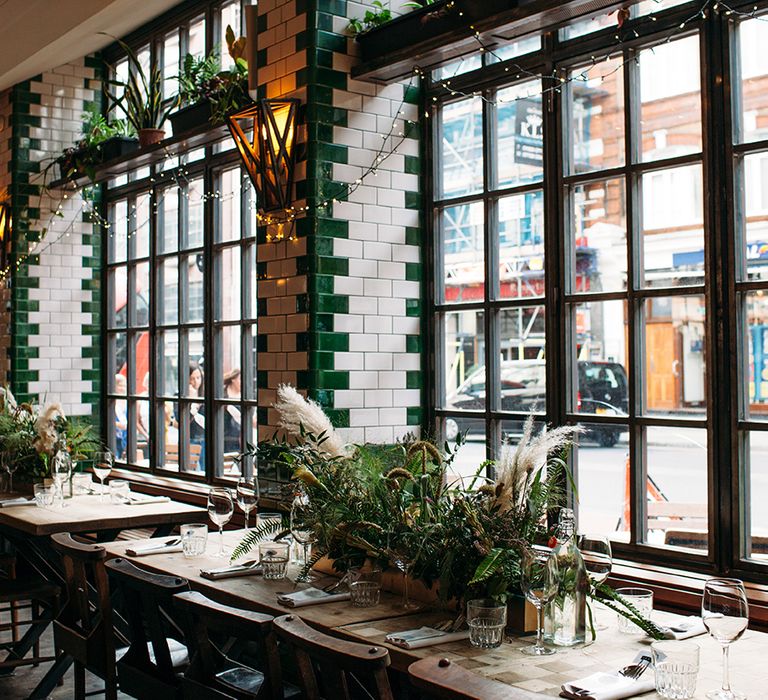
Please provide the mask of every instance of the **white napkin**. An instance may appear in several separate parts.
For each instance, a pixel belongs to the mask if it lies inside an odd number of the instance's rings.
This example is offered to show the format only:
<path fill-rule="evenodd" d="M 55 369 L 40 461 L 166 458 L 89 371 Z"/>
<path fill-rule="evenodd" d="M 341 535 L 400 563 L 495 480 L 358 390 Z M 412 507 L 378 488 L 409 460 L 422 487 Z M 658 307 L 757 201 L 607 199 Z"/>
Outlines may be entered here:
<path fill-rule="evenodd" d="M 656 685 L 653 677 L 642 677 L 637 680 L 626 678 L 618 674 L 599 672 L 584 678 L 562 685 L 560 696 L 580 700 L 618 700 L 635 696 L 654 690 Z M 589 695 L 579 694 L 579 689 L 588 691 Z"/>
<path fill-rule="evenodd" d="M 683 640 L 703 634 L 707 632 L 706 628 L 701 617 L 697 616 L 689 616 L 673 623 L 668 626 L 659 626 L 664 633 L 665 639 Z"/>
<path fill-rule="evenodd" d="M 466 639 L 469 637 L 469 630 L 465 630 L 456 632 L 447 632 L 424 626 L 420 628 L 400 632 L 392 633 L 386 636 L 385 640 L 390 643 L 396 646 L 407 649 L 416 649 Z"/>
<path fill-rule="evenodd" d="M 136 545 L 126 549 L 126 553 L 131 556 L 137 557 L 146 556 L 154 554 L 179 552 L 184 551 L 181 542 L 175 545 L 167 545 L 163 542 L 158 543 L 153 543 L 142 545 Z M 173 541 L 174 538 L 166 541 Z"/>
<path fill-rule="evenodd" d="M 22 497 L 18 498 L 0 501 L 0 507 L 4 508 L 8 507 L 30 505 L 35 505 L 35 499 L 29 499 Z"/>
<path fill-rule="evenodd" d="M 169 502 L 171 498 L 164 496 L 154 496 L 143 494 L 138 494 L 130 493 L 125 503 L 127 505 L 133 505 L 152 504 L 165 502 Z"/>
<path fill-rule="evenodd" d="M 328 593 L 320 589 L 314 588 L 308 588 L 302 590 L 286 594 L 278 594 L 277 599 L 280 604 L 292 608 L 350 600 L 350 592 L 336 593 Z"/>
<path fill-rule="evenodd" d="M 207 579 L 214 580 L 236 577 L 256 575 L 261 575 L 264 569 L 260 566 L 254 566 L 241 564 L 210 569 L 200 569 L 200 576 Z"/>

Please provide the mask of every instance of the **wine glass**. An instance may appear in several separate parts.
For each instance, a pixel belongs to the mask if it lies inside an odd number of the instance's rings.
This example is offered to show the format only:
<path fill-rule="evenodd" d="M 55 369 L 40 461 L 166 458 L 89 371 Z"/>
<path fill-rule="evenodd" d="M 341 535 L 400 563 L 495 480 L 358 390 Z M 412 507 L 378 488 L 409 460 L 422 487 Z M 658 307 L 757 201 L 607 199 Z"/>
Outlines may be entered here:
<path fill-rule="evenodd" d="M 13 493 L 13 476 L 18 466 L 18 462 L 13 457 L 11 453 L 7 451 L 0 452 L 0 461 L 2 461 L 2 466 L 4 470 L 8 475 L 9 479 L 9 493 Z"/>
<path fill-rule="evenodd" d="M 313 540 L 313 533 L 304 527 L 305 520 L 309 511 L 309 498 L 305 493 L 299 492 L 293 500 L 290 515 L 290 527 L 291 533 L 296 541 L 303 546 L 303 560 L 304 576 L 300 579 L 305 582 L 310 581 L 309 564 L 309 545 Z"/>
<path fill-rule="evenodd" d="M 59 507 L 64 509 L 64 483 L 70 478 L 72 470 L 72 461 L 69 453 L 63 450 L 59 450 L 54 457 L 51 466 L 51 474 L 57 489 L 59 497 Z"/>
<path fill-rule="evenodd" d="M 521 652 L 527 655 L 540 656 L 555 654 L 555 650 L 545 646 L 543 640 L 544 614 L 544 608 L 556 596 L 559 586 L 559 580 L 557 560 L 549 548 L 534 546 L 523 553 L 521 565 L 521 587 L 526 599 L 532 603 L 537 610 L 537 639 L 535 644 L 521 649 Z"/>
<path fill-rule="evenodd" d="M 259 495 L 258 479 L 243 477 L 238 480 L 236 489 L 237 501 L 238 505 L 245 515 L 245 529 L 248 529 L 249 519 L 249 513 L 253 510 L 257 508 Z"/>
<path fill-rule="evenodd" d="M 234 504 L 229 488 L 214 487 L 209 490 L 207 506 L 209 516 L 212 522 L 219 527 L 219 550 L 216 557 L 225 557 L 223 534 L 223 526 L 230 521 L 234 512 Z"/>
<path fill-rule="evenodd" d="M 588 573 L 593 586 L 604 583 L 610 574 L 612 566 L 612 550 L 609 538 L 601 535 L 593 534 L 584 534 L 579 537 L 578 546 L 581 553 Z M 606 625 L 595 624 L 595 629 L 600 630 L 608 629 Z M 598 620 L 595 614 L 595 622 Z"/>
<path fill-rule="evenodd" d="M 723 680 L 721 689 L 706 694 L 712 700 L 744 700 L 745 696 L 730 689 L 728 660 L 730 644 L 739 639 L 747 628 L 749 617 L 748 604 L 743 582 L 737 579 L 721 578 L 712 578 L 705 583 L 702 601 L 702 616 L 704 624 L 710 634 L 723 648 Z"/>
<path fill-rule="evenodd" d="M 110 450 L 95 452 L 93 458 L 93 472 L 100 481 L 101 483 L 101 501 L 103 502 L 105 498 L 105 480 L 112 470 L 114 458 Z"/>
<path fill-rule="evenodd" d="M 411 601 L 409 597 L 409 584 L 411 576 L 412 568 L 414 564 L 406 553 L 397 553 L 393 558 L 393 562 L 403 575 L 403 596 L 400 608 L 404 610 L 413 610 L 419 608 L 419 604 Z"/>

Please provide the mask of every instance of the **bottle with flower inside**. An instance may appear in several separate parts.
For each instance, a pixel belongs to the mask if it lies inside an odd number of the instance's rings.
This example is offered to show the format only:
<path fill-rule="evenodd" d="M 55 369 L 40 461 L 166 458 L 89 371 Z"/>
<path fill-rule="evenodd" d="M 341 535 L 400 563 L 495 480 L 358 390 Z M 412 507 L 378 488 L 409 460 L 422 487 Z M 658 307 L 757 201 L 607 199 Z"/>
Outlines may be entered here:
<path fill-rule="evenodd" d="M 589 577 L 582 556 L 576 544 L 575 529 L 575 516 L 572 509 L 564 508 L 560 512 L 557 539 L 553 552 L 557 560 L 560 577 L 558 593 L 554 599 L 547 605 L 545 621 L 545 640 L 558 646 L 572 646 L 586 641 L 586 600 L 589 590 Z"/>

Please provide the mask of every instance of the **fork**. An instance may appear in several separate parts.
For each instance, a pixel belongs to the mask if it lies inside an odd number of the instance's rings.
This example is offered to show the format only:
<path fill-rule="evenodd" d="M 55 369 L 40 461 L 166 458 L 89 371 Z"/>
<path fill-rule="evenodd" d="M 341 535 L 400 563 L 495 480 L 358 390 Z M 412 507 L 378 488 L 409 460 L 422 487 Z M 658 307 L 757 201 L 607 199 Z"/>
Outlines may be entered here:
<path fill-rule="evenodd" d="M 649 666 L 651 662 L 651 657 L 647 655 L 643 655 L 639 662 L 627 666 L 621 669 L 618 673 L 622 676 L 632 680 L 637 680 L 645 671 Z"/>

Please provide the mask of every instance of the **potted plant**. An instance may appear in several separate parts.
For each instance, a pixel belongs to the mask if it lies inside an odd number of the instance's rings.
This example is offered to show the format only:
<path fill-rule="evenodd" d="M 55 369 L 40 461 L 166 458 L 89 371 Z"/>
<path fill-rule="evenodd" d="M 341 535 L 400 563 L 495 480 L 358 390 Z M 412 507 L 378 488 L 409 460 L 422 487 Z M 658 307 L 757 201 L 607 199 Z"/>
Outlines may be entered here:
<path fill-rule="evenodd" d="M 127 122 L 137 133 L 141 148 L 163 141 L 165 133 L 162 127 L 171 112 L 176 107 L 177 99 L 167 108 L 163 102 L 161 70 L 155 65 L 150 69 L 148 77 L 134 52 L 123 41 L 117 41 L 128 57 L 128 79 L 124 81 L 113 79 L 106 82 L 105 92 L 111 105 L 123 113 Z M 116 91 L 110 91 L 106 85 L 111 85 L 122 90 L 122 94 L 118 95 Z"/>
<path fill-rule="evenodd" d="M 228 71 L 221 71 L 219 62 L 214 52 L 203 59 L 187 54 L 181 71 L 177 77 L 179 84 L 179 102 L 183 107 L 170 116 L 173 125 L 174 133 L 182 133 L 202 124 L 208 122 L 215 126 L 223 123 L 230 112 L 240 109 L 250 102 L 247 83 L 248 65 L 245 57 L 246 37 L 236 38 L 231 26 L 227 26 L 225 35 L 229 54 L 235 63 Z"/>

